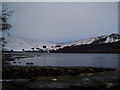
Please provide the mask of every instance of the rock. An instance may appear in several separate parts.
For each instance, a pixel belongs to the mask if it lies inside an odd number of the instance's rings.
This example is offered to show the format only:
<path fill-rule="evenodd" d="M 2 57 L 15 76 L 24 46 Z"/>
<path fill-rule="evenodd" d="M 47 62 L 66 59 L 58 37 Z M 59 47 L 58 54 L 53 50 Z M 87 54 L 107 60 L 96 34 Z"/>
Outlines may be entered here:
<path fill-rule="evenodd" d="M 57 79 L 53 78 L 55 79 L 50 79 L 53 81 L 57 81 Z"/>
<path fill-rule="evenodd" d="M 12 62 L 15 63 L 17 62 Z"/>

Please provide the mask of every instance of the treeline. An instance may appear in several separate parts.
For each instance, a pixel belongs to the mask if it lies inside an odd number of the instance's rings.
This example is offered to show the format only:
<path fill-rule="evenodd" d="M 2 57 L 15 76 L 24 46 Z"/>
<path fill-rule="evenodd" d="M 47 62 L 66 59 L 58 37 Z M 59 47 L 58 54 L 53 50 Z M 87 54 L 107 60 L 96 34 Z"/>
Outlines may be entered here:
<path fill-rule="evenodd" d="M 73 46 L 74 45 L 70 46 L 67 46 L 63 48 L 57 50 L 53 50 L 49 52 L 60 53 L 120 53 L 120 42 L 115 42 L 113 43 L 108 43 L 94 44 L 96 43 L 90 44 L 81 45 Z"/>

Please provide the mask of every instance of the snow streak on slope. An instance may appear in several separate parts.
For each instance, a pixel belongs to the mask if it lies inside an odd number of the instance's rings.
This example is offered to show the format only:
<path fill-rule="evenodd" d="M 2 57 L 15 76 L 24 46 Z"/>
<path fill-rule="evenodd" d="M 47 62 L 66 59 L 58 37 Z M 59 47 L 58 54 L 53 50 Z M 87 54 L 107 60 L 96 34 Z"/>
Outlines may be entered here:
<path fill-rule="evenodd" d="M 111 43 L 120 41 L 120 34 L 113 34 L 109 35 L 106 35 L 92 38 L 82 40 L 71 43 L 62 45 L 61 49 L 62 48 L 66 46 L 75 46 L 79 45 L 92 44 L 96 44 L 107 43 Z"/>

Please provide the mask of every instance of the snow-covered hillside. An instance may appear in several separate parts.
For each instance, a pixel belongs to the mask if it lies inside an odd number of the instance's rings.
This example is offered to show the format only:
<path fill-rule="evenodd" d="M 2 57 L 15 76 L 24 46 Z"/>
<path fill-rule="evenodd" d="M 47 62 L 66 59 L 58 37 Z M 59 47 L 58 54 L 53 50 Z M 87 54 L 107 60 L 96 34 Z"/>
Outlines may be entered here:
<path fill-rule="evenodd" d="M 110 35 L 106 35 L 92 38 L 90 38 L 78 41 L 75 42 L 62 45 L 61 44 L 61 48 L 65 47 L 66 46 L 74 46 L 81 45 L 90 44 L 94 44 L 107 43 L 111 43 L 120 41 L 120 34 L 112 34 Z"/>
<path fill-rule="evenodd" d="M 55 50 L 61 48 L 63 48 L 67 46 L 75 46 L 79 45 L 92 44 L 96 44 L 107 43 L 111 43 L 120 41 L 120 34 L 110 34 L 112 35 L 107 35 L 91 38 L 90 38 L 78 41 L 72 43 L 64 44 L 57 45 L 59 44 L 57 44 L 44 41 L 26 40 L 28 39 L 17 38 L 11 37 L 5 38 L 4 45 L 5 43 L 4 50 L 8 50 L 11 51 L 9 50 L 19 51 L 23 51 L 23 49 L 26 51 L 31 50 L 29 51 L 33 50 L 32 48 L 34 48 L 34 50 L 36 50 L 40 49 L 45 50 L 43 49 L 47 50 L 51 50 L 53 49 Z M 43 48 L 43 46 L 46 46 L 46 48 Z"/>
<path fill-rule="evenodd" d="M 20 38 L 8 37 L 10 38 L 5 38 L 5 45 L 4 50 L 10 50 L 19 51 L 23 51 L 23 49 L 27 51 L 29 50 L 33 50 L 33 49 L 30 48 L 34 48 L 34 50 L 35 50 L 40 49 L 44 49 L 43 46 L 46 46 L 46 49 L 50 50 L 51 48 L 52 50 L 52 46 L 53 47 L 57 44 L 47 42 L 45 41 L 41 41 L 29 40 Z"/>

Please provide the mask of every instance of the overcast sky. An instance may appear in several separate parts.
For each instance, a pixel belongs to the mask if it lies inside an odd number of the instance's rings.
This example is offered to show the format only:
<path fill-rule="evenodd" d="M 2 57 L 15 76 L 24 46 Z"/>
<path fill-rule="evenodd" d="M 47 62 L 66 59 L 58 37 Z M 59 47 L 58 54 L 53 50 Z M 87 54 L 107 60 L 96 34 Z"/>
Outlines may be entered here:
<path fill-rule="evenodd" d="M 117 2 L 102 2 L 104 3 L 96 2 L 84 2 L 86 3 L 80 2 L 73 2 L 69 3 L 61 2 L 56 3 L 52 2 L 47 3 L 39 2 L 34 3 L 32 2 L 22 2 L 24 3 L 16 2 L 9 2 L 11 3 L 7 3 L 8 7 L 15 11 L 12 16 L 10 20 L 11 24 L 12 22 L 13 27 L 10 32 L 11 36 L 18 37 L 28 38 L 29 39 L 44 40 L 52 42 L 58 42 L 56 43 L 63 42 L 67 42 L 74 41 L 96 36 L 105 35 L 118 32 L 118 9 Z"/>

